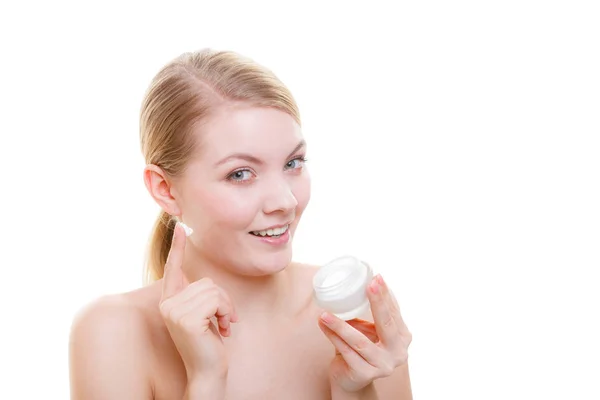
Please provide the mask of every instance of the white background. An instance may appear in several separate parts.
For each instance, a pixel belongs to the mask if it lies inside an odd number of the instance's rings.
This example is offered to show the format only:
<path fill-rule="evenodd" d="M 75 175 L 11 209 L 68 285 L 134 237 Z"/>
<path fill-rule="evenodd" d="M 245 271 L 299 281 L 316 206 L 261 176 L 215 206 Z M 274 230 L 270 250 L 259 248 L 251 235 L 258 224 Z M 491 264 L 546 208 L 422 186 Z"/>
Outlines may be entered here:
<path fill-rule="evenodd" d="M 241 2 L 222 5 L 218 2 L 86 2 L 42 1 L 0 6 L 1 200 L 2 204 L 1 259 L 0 399 L 68 399 L 68 333 L 74 313 L 97 296 L 134 289 L 141 284 L 142 255 L 157 209 L 142 183 L 143 160 L 138 145 L 138 111 L 144 91 L 159 67 L 182 52 L 208 47 L 238 51 L 269 67 L 289 86 L 301 107 L 314 195 L 295 239 L 295 259 L 320 264 L 346 252 L 365 258 L 391 282 L 414 338 L 409 354 L 415 399 L 600 399 L 599 293 L 600 239 L 600 15 L 593 1 L 463 1 L 373 2 Z"/>

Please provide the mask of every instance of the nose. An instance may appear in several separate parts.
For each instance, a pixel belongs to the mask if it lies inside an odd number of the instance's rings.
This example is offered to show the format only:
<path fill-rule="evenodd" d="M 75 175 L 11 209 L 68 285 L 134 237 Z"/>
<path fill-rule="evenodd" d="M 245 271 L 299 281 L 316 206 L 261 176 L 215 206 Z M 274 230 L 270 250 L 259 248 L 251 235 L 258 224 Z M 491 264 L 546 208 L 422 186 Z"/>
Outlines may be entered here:
<path fill-rule="evenodd" d="M 280 182 L 276 184 L 274 182 L 273 185 L 266 195 L 263 210 L 265 214 L 278 212 L 288 213 L 293 211 L 298 204 L 297 200 L 289 184 L 285 182 Z"/>

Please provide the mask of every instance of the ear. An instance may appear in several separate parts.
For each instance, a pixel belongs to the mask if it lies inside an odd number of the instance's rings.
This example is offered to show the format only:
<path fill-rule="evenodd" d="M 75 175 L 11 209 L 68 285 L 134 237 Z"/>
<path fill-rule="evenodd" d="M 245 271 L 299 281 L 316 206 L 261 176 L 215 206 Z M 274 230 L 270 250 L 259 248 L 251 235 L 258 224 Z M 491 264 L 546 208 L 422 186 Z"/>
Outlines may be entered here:
<path fill-rule="evenodd" d="M 144 168 L 143 175 L 145 185 L 150 194 L 159 206 L 167 213 L 174 216 L 178 216 L 182 214 L 176 200 L 172 195 L 171 191 L 172 191 L 171 183 L 167 178 L 167 176 L 161 168 L 153 164 L 149 164 Z"/>

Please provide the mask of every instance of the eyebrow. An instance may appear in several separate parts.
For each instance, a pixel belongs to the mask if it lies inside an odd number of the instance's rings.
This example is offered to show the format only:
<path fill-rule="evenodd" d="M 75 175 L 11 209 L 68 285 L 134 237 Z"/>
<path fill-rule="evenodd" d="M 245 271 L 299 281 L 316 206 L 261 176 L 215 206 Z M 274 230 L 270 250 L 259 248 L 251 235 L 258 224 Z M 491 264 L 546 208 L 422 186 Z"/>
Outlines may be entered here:
<path fill-rule="evenodd" d="M 219 166 L 227 162 L 235 159 L 239 159 L 243 160 L 259 165 L 263 165 L 264 163 L 263 161 L 256 157 L 246 153 L 234 153 L 224 158 L 216 163 L 215 166 Z M 306 146 L 306 140 L 301 140 L 297 146 L 291 152 L 288 157 L 289 158 L 302 148 Z"/>

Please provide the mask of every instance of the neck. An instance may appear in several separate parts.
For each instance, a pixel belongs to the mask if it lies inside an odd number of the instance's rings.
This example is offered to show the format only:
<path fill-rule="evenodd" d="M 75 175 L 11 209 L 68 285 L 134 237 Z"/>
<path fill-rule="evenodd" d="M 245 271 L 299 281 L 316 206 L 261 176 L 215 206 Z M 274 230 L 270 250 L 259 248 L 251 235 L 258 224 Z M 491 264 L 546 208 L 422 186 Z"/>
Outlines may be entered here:
<path fill-rule="evenodd" d="M 292 296 L 292 287 L 291 270 L 287 268 L 277 273 L 260 276 L 254 276 L 242 275 L 233 271 L 226 265 L 220 265 L 216 262 L 212 262 L 198 254 L 186 254 L 186 262 L 183 267 L 184 272 L 189 281 L 193 282 L 208 277 L 228 294 L 241 320 L 247 315 L 254 321 L 262 321 L 266 319 L 271 319 L 276 316 L 286 314 L 291 307 L 289 300 Z"/>

